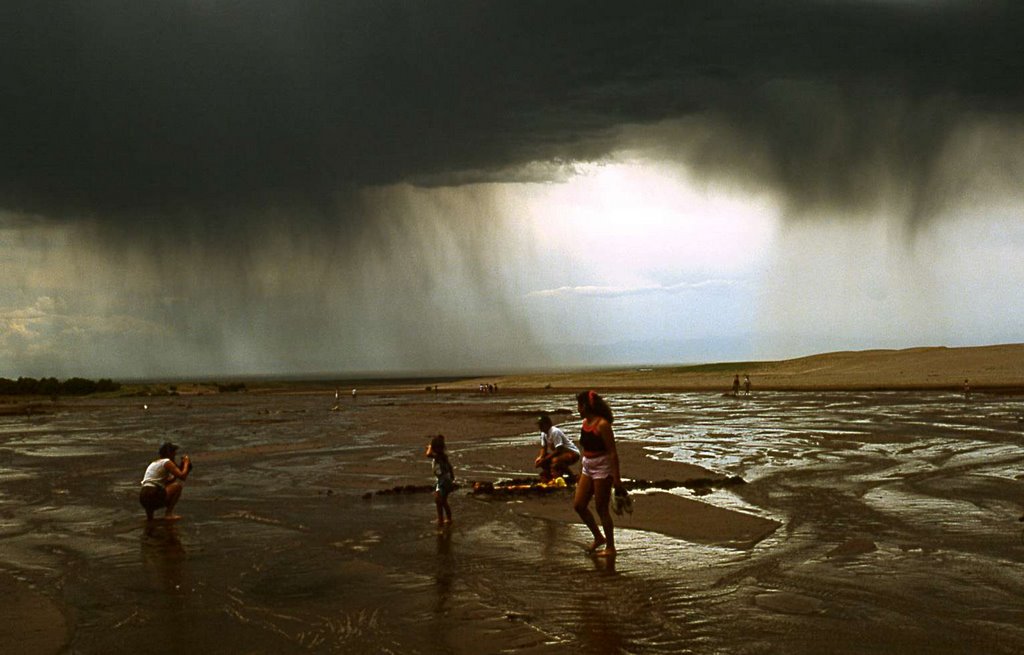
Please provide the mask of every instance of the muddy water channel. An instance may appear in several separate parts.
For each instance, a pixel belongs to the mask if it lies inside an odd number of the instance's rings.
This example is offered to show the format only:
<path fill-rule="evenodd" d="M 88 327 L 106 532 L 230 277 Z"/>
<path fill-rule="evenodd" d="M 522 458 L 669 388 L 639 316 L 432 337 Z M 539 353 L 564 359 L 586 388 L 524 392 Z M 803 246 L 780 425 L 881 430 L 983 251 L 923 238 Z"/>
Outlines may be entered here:
<path fill-rule="evenodd" d="M 748 481 L 700 498 L 703 502 L 778 520 L 783 527 L 750 549 L 713 548 L 638 530 L 619 533 L 620 556 L 612 563 L 588 558 L 578 546 L 587 537 L 580 526 L 524 517 L 513 503 L 484 502 L 457 492 L 453 527 L 437 530 L 429 497 L 415 494 L 365 500 L 362 493 L 394 484 L 430 483 L 430 473 L 415 447 L 370 428 L 362 418 L 372 412 L 403 411 L 403 396 L 367 398 L 333 413 L 326 396 L 239 396 L 181 399 L 90 401 L 43 416 L 0 416 L 0 570 L 58 604 L 68 621 L 66 652 L 319 653 L 892 653 L 1024 653 L 1024 480 L 1024 401 L 1018 398 L 910 393 L 763 393 L 739 400 L 707 394 L 611 394 L 619 439 L 648 443 L 673 457 Z M 136 498 L 139 478 L 161 440 L 178 441 L 198 464 L 179 507 L 183 520 L 146 529 Z M 565 397 L 500 398 L 515 412 L 568 406 Z M 525 461 L 535 454 L 534 433 L 495 439 L 495 448 L 522 443 Z M 497 462 L 490 474 L 519 473 L 523 462 Z M 473 398 L 436 399 L 437 403 L 473 402 Z"/>

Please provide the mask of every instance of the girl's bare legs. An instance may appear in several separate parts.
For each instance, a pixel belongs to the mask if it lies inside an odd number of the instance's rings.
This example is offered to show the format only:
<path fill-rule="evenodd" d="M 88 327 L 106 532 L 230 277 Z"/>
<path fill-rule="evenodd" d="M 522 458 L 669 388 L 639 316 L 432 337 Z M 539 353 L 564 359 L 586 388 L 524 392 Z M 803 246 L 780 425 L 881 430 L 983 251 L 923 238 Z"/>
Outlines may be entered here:
<path fill-rule="evenodd" d="M 608 556 L 615 554 L 614 533 L 614 529 L 610 506 L 611 493 L 613 485 L 611 477 L 593 480 L 595 503 L 595 508 L 600 518 L 604 530 L 605 540 L 605 548 L 598 554 Z"/>
<path fill-rule="evenodd" d="M 439 491 L 435 491 L 434 496 L 437 512 L 437 522 L 439 526 L 452 521 L 452 514 L 448 499 L 448 494 L 443 494 Z"/>
<path fill-rule="evenodd" d="M 590 530 L 594 538 L 592 545 L 586 550 L 593 551 L 602 545 L 606 543 L 606 539 L 601 533 L 598 527 L 595 519 L 588 507 L 590 501 L 594 494 L 594 483 L 588 475 L 581 475 L 577 484 L 574 499 L 574 509 Z"/>

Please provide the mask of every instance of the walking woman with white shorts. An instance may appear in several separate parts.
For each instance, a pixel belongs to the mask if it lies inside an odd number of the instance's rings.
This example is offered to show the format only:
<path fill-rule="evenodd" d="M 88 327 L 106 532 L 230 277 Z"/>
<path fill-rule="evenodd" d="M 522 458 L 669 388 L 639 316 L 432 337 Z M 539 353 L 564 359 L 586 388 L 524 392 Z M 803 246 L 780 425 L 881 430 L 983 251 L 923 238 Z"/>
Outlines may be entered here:
<path fill-rule="evenodd" d="M 612 426 L 613 416 L 611 407 L 593 390 L 581 392 L 576 396 L 578 408 L 582 421 L 579 445 L 582 452 L 582 473 L 578 482 L 574 499 L 574 509 L 593 534 L 594 540 L 588 550 L 598 557 L 611 557 L 615 556 L 614 528 L 610 508 L 611 495 L 613 486 L 617 493 L 625 493 L 620 476 L 619 463 Z M 588 506 L 593 497 L 595 501 L 595 508 L 603 529 L 603 534 Z"/>

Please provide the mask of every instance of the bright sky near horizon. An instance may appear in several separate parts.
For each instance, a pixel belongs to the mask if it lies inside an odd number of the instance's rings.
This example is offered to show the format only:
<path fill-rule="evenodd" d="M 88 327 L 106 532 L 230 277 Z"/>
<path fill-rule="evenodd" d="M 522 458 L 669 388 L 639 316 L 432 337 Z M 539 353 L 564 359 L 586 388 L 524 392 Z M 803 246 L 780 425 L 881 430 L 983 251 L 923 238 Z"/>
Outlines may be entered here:
<path fill-rule="evenodd" d="M 447 372 L 784 358 L 831 350 L 1023 342 L 1024 196 L 1018 185 L 1024 168 L 1024 56 L 1017 37 L 1024 15 L 1015 5 L 919 4 L 876 2 L 654 2 L 641 11 L 602 1 L 527 11 L 522 2 L 445 3 L 446 12 L 359 2 L 320 7 L 265 1 L 210 10 L 147 1 L 121 13 L 83 5 L 53 21 L 32 5 L 2 10 L 12 35 L 0 47 L 7 86 L 0 101 L 0 376 L 126 377 Z"/>

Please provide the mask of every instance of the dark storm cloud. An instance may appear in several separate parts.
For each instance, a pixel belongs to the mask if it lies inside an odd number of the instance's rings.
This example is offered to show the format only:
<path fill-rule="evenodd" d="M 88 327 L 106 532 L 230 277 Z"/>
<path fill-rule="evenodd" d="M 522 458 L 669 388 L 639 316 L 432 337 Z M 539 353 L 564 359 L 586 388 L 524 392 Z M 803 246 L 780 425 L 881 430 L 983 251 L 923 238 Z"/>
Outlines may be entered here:
<path fill-rule="evenodd" d="M 908 196 L 912 215 L 928 213 L 945 146 L 965 119 L 986 116 L 1018 126 L 1024 103 L 1023 9 L 1013 2 L 742 2 L 728 1 L 629 3 L 579 2 L 357 2 L 203 1 L 3 2 L 0 50 L 4 80 L 0 92 L 0 207 L 54 217 L 227 216 L 246 210 L 301 210 L 308 215 L 331 216 L 348 191 L 364 185 L 408 181 L 426 184 L 500 178 L 518 165 L 539 160 L 559 166 L 608 154 L 620 126 L 678 119 L 699 121 L 708 137 L 666 145 L 709 177 L 729 177 L 776 188 L 795 206 L 853 209 L 875 201 L 883 186 Z"/>

